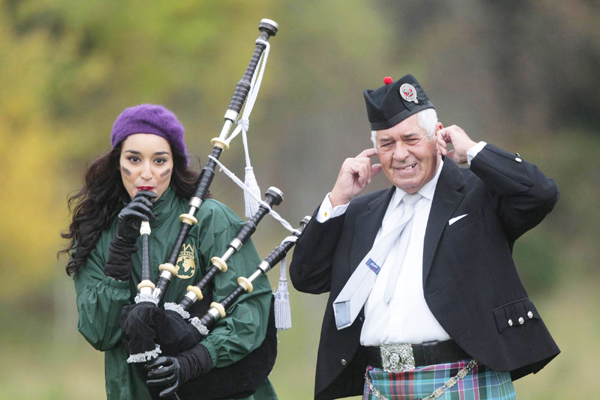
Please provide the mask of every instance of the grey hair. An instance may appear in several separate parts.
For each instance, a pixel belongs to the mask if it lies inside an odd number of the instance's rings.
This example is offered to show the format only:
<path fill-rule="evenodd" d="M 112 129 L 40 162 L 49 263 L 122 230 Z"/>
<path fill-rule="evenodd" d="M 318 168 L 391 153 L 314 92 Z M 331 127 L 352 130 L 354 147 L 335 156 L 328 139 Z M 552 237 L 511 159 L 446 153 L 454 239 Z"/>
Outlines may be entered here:
<path fill-rule="evenodd" d="M 425 130 L 429 138 L 433 138 L 435 134 L 435 128 L 438 123 L 438 119 L 437 114 L 435 109 L 430 108 L 421 111 L 417 113 L 419 126 L 424 130 Z M 377 150 L 377 131 L 371 131 L 371 139 L 376 150 Z"/>

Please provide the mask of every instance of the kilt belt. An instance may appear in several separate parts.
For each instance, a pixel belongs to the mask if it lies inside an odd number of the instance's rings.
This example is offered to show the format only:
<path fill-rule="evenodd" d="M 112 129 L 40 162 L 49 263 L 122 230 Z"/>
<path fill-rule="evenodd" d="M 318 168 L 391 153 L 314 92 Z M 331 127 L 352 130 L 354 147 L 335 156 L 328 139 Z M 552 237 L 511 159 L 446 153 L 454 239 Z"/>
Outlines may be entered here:
<path fill-rule="evenodd" d="M 470 358 L 470 356 L 457 345 L 454 340 L 448 340 L 443 342 L 435 341 L 425 342 L 421 344 L 396 344 L 377 346 L 363 346 L 367 356 L 368 364 L 373 367 L 383 369 L 387 372 L 405 372 L 410 371 L 418 367 L 455 362 Z"/>

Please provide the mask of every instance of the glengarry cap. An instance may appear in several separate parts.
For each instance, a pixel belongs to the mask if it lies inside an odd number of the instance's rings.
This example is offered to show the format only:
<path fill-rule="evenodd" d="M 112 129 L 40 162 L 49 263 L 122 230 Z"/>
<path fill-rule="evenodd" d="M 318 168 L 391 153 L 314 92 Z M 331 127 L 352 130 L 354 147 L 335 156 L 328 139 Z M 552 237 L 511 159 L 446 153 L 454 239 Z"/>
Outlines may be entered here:
<path fill-rule="evenodd" d="M 409 74 L 394 82 L 388 76 L 384 80 L 385 85 L 375 90 L 366 90 L 363 92 L 365 99 L 368 117 L 372 130 L 382 130 L 390 128 L 422 110 L 430 108 L 435 108 L 432 102 L 428 98 L 425 92 L 414 76 Z"/>

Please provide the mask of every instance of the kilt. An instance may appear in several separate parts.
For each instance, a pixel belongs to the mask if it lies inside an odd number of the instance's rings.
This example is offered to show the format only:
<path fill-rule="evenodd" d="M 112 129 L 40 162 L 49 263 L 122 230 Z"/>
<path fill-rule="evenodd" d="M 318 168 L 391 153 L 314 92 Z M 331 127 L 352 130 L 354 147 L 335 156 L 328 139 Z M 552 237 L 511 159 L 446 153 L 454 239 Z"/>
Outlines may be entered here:
<path fill-rule="evenodd" d="M 367 372 L 375 388 L 389 400 L 413 400 L 418 398 L 422 399 L 432 394 L 434 390 L 442 386 L 468 364 L 470 359 L 457 362 L 421 367 L 411 371 L 402 373 L 390 373 L 378 368 L 367 367 Z M 470 373 L 441 395 L 440 400 L 513 400 L 517 398 L 509 372 L 500 372 L 492 370 L 478 363 Z M 378 400 L 365 381 L 363 400 Z"/>

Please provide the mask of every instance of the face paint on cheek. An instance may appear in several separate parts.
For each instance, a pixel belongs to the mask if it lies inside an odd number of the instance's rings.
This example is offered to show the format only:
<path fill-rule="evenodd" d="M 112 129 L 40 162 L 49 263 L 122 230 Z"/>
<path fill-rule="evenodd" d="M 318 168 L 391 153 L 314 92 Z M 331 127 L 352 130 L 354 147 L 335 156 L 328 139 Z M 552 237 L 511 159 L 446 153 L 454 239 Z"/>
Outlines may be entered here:
<path fill-rule="evenodd" d="M 126 175 L 129 176 L 131 176 L 131 172 L 124 167 L 121 167 L 122 172 Z"/>
<path fill-rule="evenodd" d="M 169 169 L 167 170 L 161 174 L 160 175 L 161 178 L 163 178 L 167 176 L 171 173 L 171 169 Z"/>

